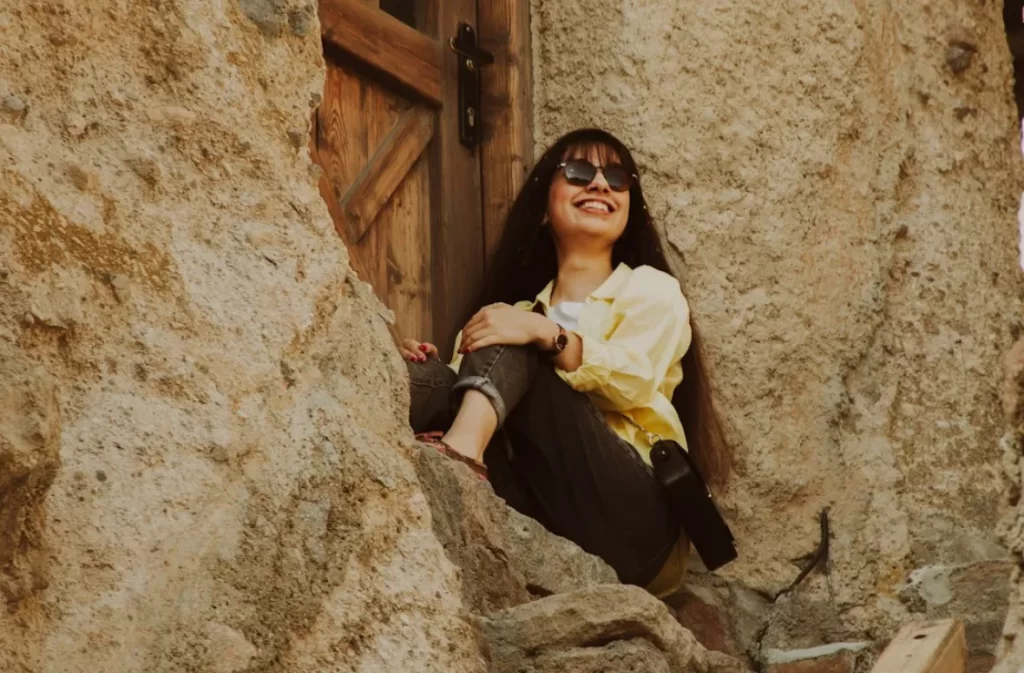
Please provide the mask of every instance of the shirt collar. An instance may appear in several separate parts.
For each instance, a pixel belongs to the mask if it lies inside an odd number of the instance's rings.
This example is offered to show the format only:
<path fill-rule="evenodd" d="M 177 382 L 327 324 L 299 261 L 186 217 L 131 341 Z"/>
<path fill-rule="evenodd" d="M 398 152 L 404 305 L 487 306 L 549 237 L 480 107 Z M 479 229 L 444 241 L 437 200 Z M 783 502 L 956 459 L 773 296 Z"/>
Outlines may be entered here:
<path fill-rule="evenodd" d="M 589 299 L 613 299 L 631 274 L 632 270 L 626 263 L 620 263 L 610 276 L 596 289 L 589 295 Z M 546 309 L 550 308 L 551 296 L 554 284 L 552 279 L 536 297 L 534 304 L 540 303 Z"/>

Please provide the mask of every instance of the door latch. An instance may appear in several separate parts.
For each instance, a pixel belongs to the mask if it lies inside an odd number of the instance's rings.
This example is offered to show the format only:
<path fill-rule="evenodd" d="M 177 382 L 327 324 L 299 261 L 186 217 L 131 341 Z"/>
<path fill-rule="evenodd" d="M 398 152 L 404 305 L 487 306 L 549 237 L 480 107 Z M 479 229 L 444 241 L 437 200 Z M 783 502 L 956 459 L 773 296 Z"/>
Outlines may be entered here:
<path fill-rule="evenodd" d="M 479 48 L 475 31 L 469 24 L 460 22 L 456 36 L 450 39 L 450 46 L 458 59 L 458 85 L 459 131 L 460 142 L 468 148 L 474 148 L 480 143 L 482 123 L 481 102 L 480 68 L 494 62 L 493 54 Z"/>

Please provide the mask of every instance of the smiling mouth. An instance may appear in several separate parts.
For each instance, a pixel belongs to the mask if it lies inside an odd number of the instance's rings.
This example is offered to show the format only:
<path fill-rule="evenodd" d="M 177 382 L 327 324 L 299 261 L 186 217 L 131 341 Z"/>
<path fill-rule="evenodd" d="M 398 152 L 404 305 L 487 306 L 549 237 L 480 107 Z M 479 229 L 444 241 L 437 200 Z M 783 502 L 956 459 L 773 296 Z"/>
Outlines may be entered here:
<path fill-rule="evenodd" d="M 606 214 L 614 211 L 614 208 L 608 203 L 594 199 L 587 199 L 576 203 L 576 207 L 586 212 Z"/>

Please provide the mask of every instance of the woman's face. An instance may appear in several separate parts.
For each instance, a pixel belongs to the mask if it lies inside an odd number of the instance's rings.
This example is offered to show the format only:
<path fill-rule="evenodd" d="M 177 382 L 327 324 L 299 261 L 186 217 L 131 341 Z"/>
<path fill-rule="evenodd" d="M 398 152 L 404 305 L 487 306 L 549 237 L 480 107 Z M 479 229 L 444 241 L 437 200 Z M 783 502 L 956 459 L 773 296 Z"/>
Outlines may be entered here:
<path fill-rule="evenodd" d="M 622 234 L 627 224 L 630 204 L 630 190 L 618 192 L 610 189 L 601 170 L 587 186 L 572 185 L 566 179 L 563 171 L 558 169 L 549 189 L 547 214 L 549 223 L 559 243 L 571 245 L 575 241 L 606 244 L 609 249 Z M 598 167 L 617 164 L 621 161 L 614 152 L 607 148 L 592 147 L 585 151 L 570 151 L 562 160 L 583 159 Z"/>

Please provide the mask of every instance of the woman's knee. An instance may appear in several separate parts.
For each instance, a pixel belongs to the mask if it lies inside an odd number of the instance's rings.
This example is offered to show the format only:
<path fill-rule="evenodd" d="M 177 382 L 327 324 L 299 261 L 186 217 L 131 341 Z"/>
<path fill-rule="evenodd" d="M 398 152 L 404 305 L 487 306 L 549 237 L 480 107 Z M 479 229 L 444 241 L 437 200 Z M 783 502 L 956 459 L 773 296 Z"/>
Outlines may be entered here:
<path fill-rule="evenodd" d="M 453 388 L 454 404 L 458 404 L 464 391 L 471 389 L 479 391 L 489 399 L 498 417 L 499 426 L 503 424 L 506 418 L 519 403 L 529 388 L 536 370 L 539 354 L 534 346 L 523 346 L 495 345 L 481 349 L 465 356 L 460 367 L 458 381 Z"/>
<path fill-rule="evenodd" d="M 528 369 L 532 373 L 538 359 L 539 353 L 536 347 L 519 345 L 492 345 L 467 354 L 463 358 L 459 372 L 460 376 L 507 377 L 509 372 L 520 372 Z"/>

